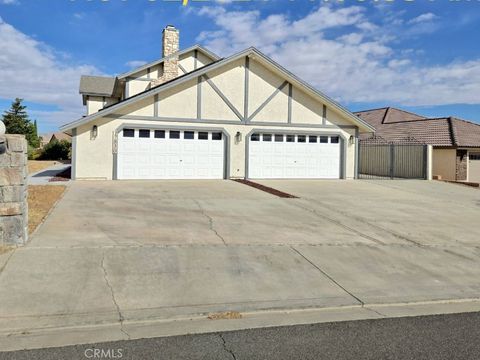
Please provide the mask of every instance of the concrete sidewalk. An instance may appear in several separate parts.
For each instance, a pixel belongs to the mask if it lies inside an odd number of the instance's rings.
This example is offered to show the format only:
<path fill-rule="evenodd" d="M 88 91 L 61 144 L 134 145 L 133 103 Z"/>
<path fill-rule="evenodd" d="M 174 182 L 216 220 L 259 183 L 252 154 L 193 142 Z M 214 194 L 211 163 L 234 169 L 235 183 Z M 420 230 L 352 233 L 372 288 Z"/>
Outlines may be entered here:
<path fill-rule="evenodd" d="M 62 200 L 26 247 L 0 255 L 0 350 L 9 350 L 73 344 L 267 326 L 480 310 L 480 244 L 473 239 L 480 229 L 471 219 L 478 211 L 479 193 L 472 189 L 442 183 L 412 182 L 380 185 L 360 182 L 284 183 L 281 189 L 302 196 L 298 199 L 281 199 L 237 183 L 224 181 L 186 182 L 73 182 Z M 209 320 L 208 314 L 235 311 L 244 315 L 241 319 Z M 455 235 L 436 236 L 440 228 L 446 228 Z M 376 216 L 381 222 L 381 227 L 374 222 Z M 423 228 L 415 224 L 428 221 Z M 449 203 L 448 194 L 455 196 Z"/>
<path fill-rule="evenodd" d="M 56 185 L 60 184 L 65 185 L 68 181 L 53 182 L 49 181 L 58 174 L 71 167 L 71 164 L 57 164 L 32 174 L 28 175 L 28 185 Z"/>

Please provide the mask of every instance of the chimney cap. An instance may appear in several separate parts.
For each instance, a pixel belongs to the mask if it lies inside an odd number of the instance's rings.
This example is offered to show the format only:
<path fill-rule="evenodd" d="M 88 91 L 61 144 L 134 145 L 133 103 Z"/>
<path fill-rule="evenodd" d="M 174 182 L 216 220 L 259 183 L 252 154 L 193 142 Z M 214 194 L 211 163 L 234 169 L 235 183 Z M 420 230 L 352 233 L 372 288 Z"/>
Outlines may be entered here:
<path fill-rule="evenodd" d="M 177 30 L 175 26 L 170 24 L 166 26 L 163 31 L 168 30 Z"/>

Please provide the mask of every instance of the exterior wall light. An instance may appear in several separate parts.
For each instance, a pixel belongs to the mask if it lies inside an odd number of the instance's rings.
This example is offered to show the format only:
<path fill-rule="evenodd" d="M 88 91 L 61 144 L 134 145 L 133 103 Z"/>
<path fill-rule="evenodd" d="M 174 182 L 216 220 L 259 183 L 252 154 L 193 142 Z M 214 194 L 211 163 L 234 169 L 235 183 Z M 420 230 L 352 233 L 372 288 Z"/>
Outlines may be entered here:
<path fill-rule="evenodd" d="M 352 145 L 355 143 L 355 139 L 353 135 L 352 134 L 349 138 L 349 144 Z"/>
<path fill-rule="evenodd" d="M 240 143 L 242 140 L 242 135 L 238 130 L 235 136 L 235 139 L 236 143 Z"/>
<path fill-rule="evenodd" d="M 93 125 L 93 126 L 91 130 L 91 137 L 90 135 L 91 140 L 93 140 L 97 137 L 98 133 L 98 129 L 97 125 Z"/>

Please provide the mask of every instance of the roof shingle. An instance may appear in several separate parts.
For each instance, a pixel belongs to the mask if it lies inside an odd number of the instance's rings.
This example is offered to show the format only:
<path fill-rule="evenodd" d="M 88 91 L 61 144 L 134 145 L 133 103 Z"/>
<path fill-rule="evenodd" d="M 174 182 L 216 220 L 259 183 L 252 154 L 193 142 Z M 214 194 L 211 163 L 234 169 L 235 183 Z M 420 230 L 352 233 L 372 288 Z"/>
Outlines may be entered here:
<path fill-rule="evenodd" d="M 416 114 L 393 108 L 378 109 L 355 112 L 355 114 L 376 128 L 376 135 L 390 141 L 397 141 L 406 139 L 412 137 L 421 142 L 435 146 L 440 146 L 451 147 L 455 146 L 462 147 L 480 147 L 480 125 L 467 121 L 451 117 L 439 118 L 429 118 Z"/>
<path fill-rule="evenodd" d="M 116 79 L 113 77 L 88 76 L 81 76 L 79 93 L 84 94 L 93 94 L 103 96 L 112 96 L 114 92 Z"/>

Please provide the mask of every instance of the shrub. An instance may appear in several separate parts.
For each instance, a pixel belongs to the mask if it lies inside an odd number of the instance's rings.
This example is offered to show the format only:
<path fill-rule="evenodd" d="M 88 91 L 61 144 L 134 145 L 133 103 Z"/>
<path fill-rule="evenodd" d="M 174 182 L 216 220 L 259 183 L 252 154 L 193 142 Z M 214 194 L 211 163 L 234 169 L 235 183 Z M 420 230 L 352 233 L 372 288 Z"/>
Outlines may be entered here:
<path fill-rule="evenodd" d="M 28 145 L 28 160 L 34 160 L 38 159 L 41 155 L 41 149 L 37 149 L 30 145 Z"/>
<path fill-rule="evenodd" d="M 71 143 L 66 140 L 57 141 L 59 140 L 55 140 L 45 145 L 41 151 L 40 159 L 45 160 L 65 160 L 70 159 L 71 153 Z"/>

